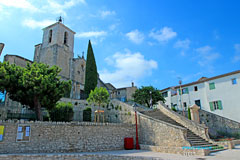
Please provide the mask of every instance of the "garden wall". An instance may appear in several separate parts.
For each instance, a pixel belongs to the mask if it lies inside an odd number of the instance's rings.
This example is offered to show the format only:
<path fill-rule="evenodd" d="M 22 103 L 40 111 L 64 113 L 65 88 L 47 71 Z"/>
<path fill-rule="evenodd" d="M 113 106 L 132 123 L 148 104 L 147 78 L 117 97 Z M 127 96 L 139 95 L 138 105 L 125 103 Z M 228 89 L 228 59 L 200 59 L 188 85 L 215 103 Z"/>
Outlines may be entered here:
<path fill-rule="evenodd" d="M 199 112 L 200 122 L 205 124 L 209 129 L 209 134 L 213 137 L 221 136 L 225 136 L 232 137 L 233 136 L 237 138 L 240 138 L 240 123 L 229 119 L 212 113 L 203 110 L 199 110 Z"/>
<path fill-rule="evenodd" d="M 135 133 L 135 128 L 133 125 L 121 124 L 117 124 L 82 122 L 73 122 L 69 123 L 59 122 L 38 122 L 0 121 L 0 126 L 4 126 L 3 141 L 0 141 L 0 153 L 44 153 L 67 152 L 79 152 L 94 151 L 111 150 L 115 150 L 124 149 L 124 137 L 134 137 Z M 23 135 L 19 135 L 20 131 L 24 131 Z M 19 126 L 26 126 L 20 129 L 19 130 Z M 19 137 L 23 139 L 19 142 Z M 29 127 L 28 129 L 25 127 Z"/>

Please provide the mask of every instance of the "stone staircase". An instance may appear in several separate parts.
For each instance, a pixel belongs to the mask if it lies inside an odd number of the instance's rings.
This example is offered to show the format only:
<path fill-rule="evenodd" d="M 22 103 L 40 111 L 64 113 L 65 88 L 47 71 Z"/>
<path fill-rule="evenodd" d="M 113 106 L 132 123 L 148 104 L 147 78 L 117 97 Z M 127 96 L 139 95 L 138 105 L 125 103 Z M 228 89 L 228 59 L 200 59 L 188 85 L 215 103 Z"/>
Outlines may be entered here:
<path fill-rule="evenodd" d="M 156 119 L 172 124 L 176 126 L 179 126 L 184 128 L 187 129 L 187 139 L 190 143 L 193 148 L 201 148 L 205 147 L 210 149 L 210 152 L 214 152 L 222 150 L 223 149 L 215 149 L 220 147 L 218 146 L 213 144 L 207 141 L 199 136 L 195 134 L 190 130 L 177 122 L 166 115 L 158 109 L 156 110 L 147 111 L 143 111 L 139 112 L 141 113 L 148 116 L 153 118 Z"/>

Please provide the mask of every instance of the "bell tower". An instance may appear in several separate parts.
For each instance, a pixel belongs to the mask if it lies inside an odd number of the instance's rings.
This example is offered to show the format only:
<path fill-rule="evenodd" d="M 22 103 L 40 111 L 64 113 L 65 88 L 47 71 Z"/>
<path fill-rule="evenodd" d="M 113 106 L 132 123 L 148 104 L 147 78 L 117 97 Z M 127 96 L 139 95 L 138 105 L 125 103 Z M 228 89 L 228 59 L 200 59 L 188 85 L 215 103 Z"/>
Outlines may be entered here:
<path fill-rule="evenodd" d="M 51 66 L 55 65 L 60 67 L 62 69 L 60 73 L 60 76 L 64 79 L 70 79 L 71 73 L 71 68 L 72 60 L 74 56 L 73 50 L 74 48 L 74 36 L 75 32 L 70 29 L 62 23 L 62 18 L 60 17 L 58 21 L 55 23 L 43 29 L 43 34 L 42 43 L 35 46 L 34 61 L 43 63 L 47 64 Z"/>

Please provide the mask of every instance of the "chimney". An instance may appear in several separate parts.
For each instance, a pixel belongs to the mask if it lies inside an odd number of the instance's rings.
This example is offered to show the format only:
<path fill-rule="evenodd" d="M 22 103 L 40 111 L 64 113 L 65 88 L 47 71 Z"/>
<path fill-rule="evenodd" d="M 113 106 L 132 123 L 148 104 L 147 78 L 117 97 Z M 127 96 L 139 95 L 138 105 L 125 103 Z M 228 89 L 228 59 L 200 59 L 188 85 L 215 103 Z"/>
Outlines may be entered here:
<path fill-rule="evenodd" d="M 134 87 L 134 82 L 132 82 L 132 87 Z"/>

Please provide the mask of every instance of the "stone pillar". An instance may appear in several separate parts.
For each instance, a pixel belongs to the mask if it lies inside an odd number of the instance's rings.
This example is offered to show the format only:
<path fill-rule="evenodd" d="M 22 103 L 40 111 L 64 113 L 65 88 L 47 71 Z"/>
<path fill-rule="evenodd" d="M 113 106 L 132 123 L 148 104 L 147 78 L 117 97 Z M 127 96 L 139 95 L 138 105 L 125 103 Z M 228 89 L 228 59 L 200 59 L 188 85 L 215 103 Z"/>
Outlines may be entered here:
<path fill-rule="evenodd" d="M 194 105 L 190 107 L 191 115 L 191 119 L 196 122 L 199 123 L 200 123 L 199 111 L 200 107 L 198 107 L 195 103 Z"/>

